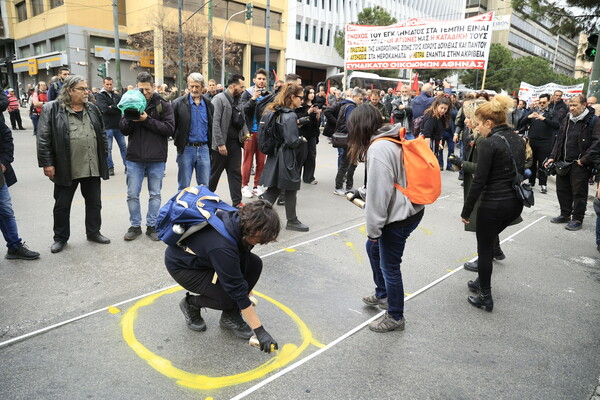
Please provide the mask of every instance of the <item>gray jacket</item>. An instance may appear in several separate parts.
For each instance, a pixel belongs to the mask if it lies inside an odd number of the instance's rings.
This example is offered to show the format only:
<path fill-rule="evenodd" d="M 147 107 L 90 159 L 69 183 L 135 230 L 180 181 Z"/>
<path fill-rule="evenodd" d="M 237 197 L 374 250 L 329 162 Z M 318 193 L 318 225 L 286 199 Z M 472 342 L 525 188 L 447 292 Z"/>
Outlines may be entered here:
<path fill-rule="evenodd" d="M 398 183 L 401 187 L 406 187 L 406 178 L 403 165 L 402 146 L 390 141 L 380 141 L 373 143 L 376 138 L 387 136 L 398 137 L 400 124 L 394 125 L 383 125 L 371 139 L 371 144 L 368 149 L 366 166 L 367 172 L 367 191 L 365 213 L 366 211 L 367 235 L 371 238 L 380 238 L 383 227 L 393 222 L 402 221 L 424 209 L 424 205 L 412 204 L 406 196 L 394 187 L 394 183 Z"/>
<path fill-rule="evenodd" d="M 226 145 L 227 135 L 232 117 L 232 108 L 231 101 L 234 101 L 227 89 L 224 92 L 217 95 L 213 98 L 211 102 L 214 107 L 212 130 L 212 141 L 211 148 L 216 151 L 218 151 L 218 146 Z M 245 123 L 243 127 L 239 133 L 240 144 L 244 141 L 244 136 L 248 133 L 248 129 Z M 243 115 L 241 100 L 237 106 Z"/>

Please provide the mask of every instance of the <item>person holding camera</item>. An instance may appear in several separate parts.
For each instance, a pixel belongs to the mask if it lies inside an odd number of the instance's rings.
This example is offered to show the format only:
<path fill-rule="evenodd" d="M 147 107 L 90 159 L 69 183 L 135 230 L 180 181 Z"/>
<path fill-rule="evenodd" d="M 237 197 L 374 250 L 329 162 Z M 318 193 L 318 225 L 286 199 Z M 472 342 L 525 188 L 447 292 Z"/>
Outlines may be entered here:
<path fill-rule="evenodd" d="M 589 187 L 588 182 L 591 175 L 590 167 L 593 166 L 590 155 L 592 149 L 600 137 L 600 123 L 591 108 L 587 107 L 587 101 L 583 95 L 575 95 L 569 101 L 569 111 L 559 131 L 556 142 L 548 159 L 543 166 L 547 167 L 554 162 L 556 170 L 556 188 L 560 209 L 560 215 L 550 220 L 556 224 L 567 223 L 565 230 L 576 231 L 581 229 L 586 210 L 588 191 Z"/>
<path fill-rule="evenodd" d="M 307 142 L 307 146 L 301 146 L 303 151 L 299 152 L 299 167 L 302 172 L 302 179 L 304 183 L 315 185 L 318 183 L 314 176 L 316 165 L 317 146 L 320 132 L 319 130 L 321 114 L 321 110 L 316 102 L 316 96 L 314 86 L 306 86 L 304 89 L 304 96 L 302 105 L 295 110 L 299 121 L 300 135 L 305 138 Z"/>
<path fill-rule="evenodd" d="M 146 72 L 140 72 L 137 77 L 137 87 L 146 99 L 147 104 L 143 114 L 129 118 L 124 115 L 121 119 L 120 124 L 121 132 L 128 137 L 127 158 L 127 202 L 131 227 L 124 236 L 125 240 L 130 241 L 135 239 L 142 234 L 141 224 L 142 220 L 139 197 L 144 177 L 147 177 L 149 197 L 148 208 L 146 219 L 146 234 L 154 241 L 158 241 L 158 233 L 155 228 L 155 224 L 161 204 L 161 191 L 168 151 L 168 139 L 173 135 L 175 123 L 173 109 L 170 103 L 162 98 L 154 89 L 152 75 Z"/>

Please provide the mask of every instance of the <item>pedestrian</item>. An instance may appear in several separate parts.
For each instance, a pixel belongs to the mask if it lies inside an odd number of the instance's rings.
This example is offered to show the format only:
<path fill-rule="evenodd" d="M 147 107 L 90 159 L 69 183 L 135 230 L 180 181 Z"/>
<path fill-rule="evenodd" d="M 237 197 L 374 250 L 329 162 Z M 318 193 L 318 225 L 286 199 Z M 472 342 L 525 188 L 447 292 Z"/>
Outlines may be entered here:
<path fill-rule="evenodd" d="M 88 85 L 84 78 L 77 74 L 66 78 L 56 101 L 47 103 L 43 106 L 38 127 L 37 146 L 38 162 L 44 173 L 54 184 L 54 242 L 51 247 L 51 253 L 57 253 L 62 251 L 70 237 L 70 214 L 73 197 L 78 185 L 85 200 L 85 220 L 87 240 L 106 245 L 111 241 L 100 233 L 101 223 L 101 179 L 108 180 L 107 149 L 107 141 L 100 111 L 94 104 L 88 103 Z"/>
<path fill-rule="evenodd" d="M 348 123 L 351 133 L 348 152 L 351 163 L 366 162 L 366 204 L 365 209 L 367 241 L 366 248 L 372 270 L 376 289 L 373 295 L 363 297 L 363 302 L 371 306 L 377 306 L 387 310 L 382 316 L 369 324 L 369 329 L 375 332 L 386 332 L 405 329 L 404 308 L 404 290 L 401 269 L 402 259 L 408 237 L 418 226 L 424 214 L 424 205 L 413 204 L 404 194 L 395 188 L 395 183 L 406 187 L 406 180 L 402 154 L 402 147 L 390 141 L 384 140 L 374 142 L 377 138 L 388 137 L 398 138 L 401 125 L 384 124 L 379 111 L 371 105 L 364 104 L 357 107 L 349 117 Z"/>
<path fill-rule="evenodd" d="M 248 129 L 246 125 L 240 97 L 245 87 L 245 78 L 238 74 L 234 74 L 229 78 L 227 89 L 213 98 L 212 103 L 214 107 L 212 134 L 213 138 L 211 147 L 212 151 L 211 158 L 211 173 L 209 181 L 209 190 L 215 192 L 222 172 L 226 170 L 231 198 L 233 206 L 242 207 L 241 183 L 242 179 L 241 172 L 242 150 L 243 144 L 247 137 Z"/>
<path fill-rule="evenodd" d="M 600 138 L 600 123 L 594 115 L 593 109 L 587 107 L 587 103 L 585 97 L 581 95 L 574 95 L 569 101 L 569 111 L 559 131 L 555 145 L 544 167 L 553 162 L 557 165 L 556 186 L 557 195 L 560 208 L 560 215 L 551 219 L 551 222 L 556 224 L 567 223 L 565 230 L 576 231 L 581 229 L 586 209 L 589 187 L 588 182 L 591 176 L 591 166 L 590 153 L 595 144 Z"/>
<path fill-rule="evenodd" d="M 412 109 L 412 113 L 413 121 L 417 118 L 424 114 L 425 110 L 429 108 L 437 97 L 434 96 L 435 86 L 431 83 L 428 82 L 423 85 L 421 89 L 421 93 L 413 99 Z M 448 84 L 444 79 L 443 83 L 444 89 L 444 93 L 450 95 L 452 94 L 449 83 Z"/>
<path fill-rule="evenodd" d="M 277 130 L 280 139 L 275 155 L 268 155 L 261 179 L 261 184 L 268 188 L 263 195 L 265 199 L 274 204 L 281 191 L 285 192 L 286 229 L 304 232 L 308 231 L 309 227 L 300 222 L 296 214 L 297 193 L 301 186 L 300 171 L 297 161 L 298 146 L 305 145 L 305 141 L 299 134 L 295 109 L 301 106 L 304 97 L 302 86 L 296 83 L 286 83 L 280 90 L 273 103 L 268 106 L 267 113 L 278 112 Z M 269 118 L 265 114 L 264 119 Z"/>
<path fill-rule="evenodd" d="M 302 105 L 295 110 L 299 121 L 304 121 L 301 125 L 299 134 L 307 140 L 306 151 L 302 152 L 299 161 L 299 166 L 302 173 L 302 179 L 304 183 L 315 185 L 318 183 L 314 175 L 316 167 L 317 145 L 319 141 L 321 110 L 315 102 L 316 96 L 314 87 L 308 86 L 304 88 L 304 96 Z"/>
<path fill-rule="evenodd" d="M 443 148 L 441 148 L 441 142 L 444 133 L 450 126 L 450 109 L 452 106 L 451 101 L 447 98 L 443 96 L 437 96 L 431 105 L 424 113 L 424 119 L 422 123 L 421 134 L 430 146 L 435 155 L 440 159 L 440 154 L 443 154 Z M 440 170 L 443 170 L 443 157 L 440 166 Z"/>
<path fill-rule="evenodd" d="M 518 199 L 513 184 L 515 177 L 515 169 L 508 166 L 516 164 L 517 171 L 523 175 L 525 160 L 525 143 L 507 123 L 507 115 L 512 105 L 512 99 L 506 95 L 499 95 L 477 107 L 471 125 L 485 138 L 479 145 L 477 166 L 471 187 L 461 213 L 462 222 L 468 224 L 478 199 L 480 203 L 477 212 L 476 232 L 478 256 L 478 279 L 468 282 L 468 288 L 478 294 L 468 297 L 468 302 L 477 307 L 484 307 L 486 311 L 492 311 L 494 303 L 491 292 L 492 261 L 495 244 L 498 235 L 513 221 L 520 216 L 523 206 L 522 202 Z"/>
<path fill-rule="evenodd" d="M 39 258 L 40 254 L 29 249 L 19 236 L 17 224 L 8 188 L 17 182 L 15 173 L 11 165 L 14 160 L 14 148 L 12 132 L 4 122 L 0 122 L 0 222 L 0 230 L 6 242 L 7 250 L 5 257 L 7 259 L 14 259 L 33 260 Z"/>
<path fill-rule="evenodd" d="M 127 163 L 127 201 L 130 223 L 130 227 L 124 236 L 125 240 L 130 241 L 135 239 L 142 234 L 141 223 L 140 195 L 143 179 L 147 178 L 149 195 L 148 208 L 146 216 L 146 234 L 152 241 L 159 241 L 158 234 L 155 228 L 156 220 L 161 204 L 161 190 L 168 153 L 168 139 L 173 135 L 175 123 L 171 104 L 162 98 L 153 88 L 153 76 L 146 72 L 140 72 L 137 76 L 137 87 L 143 94 L 146 100 L 146 107 L 138 120 L 130 120 L 123 116 L 120 122 L 120 128 L 123 134 L 128 137 L 128 141 L 126 157 Z"/>
<path fill-rule="evenodd" d="M 31 100 L 30 117 L 32 121 L 34 127 L 34 131 L 33 135 L 37 135 L 38 125 L 39 119 L 42 109 L 43 105 L 48 102 L 47 95 L 47 86 L 44 81 L 40 81 L 36 86 L 33 93 L 32 92 Z"/>
<path fill-rule="evenodd" d="M 12 129 L 13 130 L 26 130 L 22 125 L 22 121 L 20 113 L 20 108 L 19 101 L 15 95 L 14 89 L 10 88 L 8 90 L 8 102 L 9 100 L 8 108 Z"/>
<path fill-rule="evenodd" d="M 413 119 L 412 110 L 413 100 L 410 95 L 410 91 L 408 86 L 404 85 L 400 89 L 399 96 L 393 98 L 390 102 L 391 111 L 394 118 L 394 123 L 401 123 L 406 130 L 406 135 L 407 139 L 411 139 L 415 138 L 412 134 L 413 128 Z"/>
<path fill-rule="evenodd" d="M 47 94 L 48 101 L 52 101 L 57 98 L 62 87 L 67 77 L 69 76 L 70 72 L 69 68 L 63 66 L 59 68 L 57 75 L 51 83 L 49 88 Z"/>
<path fill-rule="evenodd" d="M 96 104 L 102 113 L 103 120 L 106 132 L 108 143 L 108 158 L 109 176 L 115 175 L 114 168 L 114 164 L 112 154 L 113 138 L 117 143 L 125 170 L 127 170 L 126 161 L 127 144 L 125 137 L 122 133 L 119 126 L 122 112 L 117 106 L 120 102 L 121 96 L 114 91 L 114 83 L 112 77 L 105 77 L 103 83 L 103 88 L 96 94 Z"/>
<path fill-rule="evenodd" d="M 196 184 L 208 186 L 209 182 L 211 165 L 210 160 L 210 149 L 212 142 L 213 106 L 208 98 L 208 94 L 202 96 L 202 91 L 204 87 L 204 78 L 200 73 L 194 72 L 188 76 L 187 81 L 189 94 L 176 99 L 172 102 L 175 120 L 174 144 L 177 149 L 178 181 L 178 192 L 190 185 L 192 177 L 195 171 Z"/>

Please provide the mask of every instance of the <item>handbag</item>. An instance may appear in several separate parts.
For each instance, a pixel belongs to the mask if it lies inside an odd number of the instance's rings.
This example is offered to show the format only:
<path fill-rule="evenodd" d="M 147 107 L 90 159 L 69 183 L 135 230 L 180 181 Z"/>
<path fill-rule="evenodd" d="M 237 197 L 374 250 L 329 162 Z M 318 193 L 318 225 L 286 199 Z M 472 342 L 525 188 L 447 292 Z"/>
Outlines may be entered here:
<path fill-rule="evenodd" d="M 573 162 L 559 161 L 555 161 L 555 167 L 557 175 L 564 176 L 568 174 L 571 168 Z"/>
<path fill-rule="evenodd" d="M 498 135 L 503 139 L 507 146 L 512 159 L 513 164 L 515 173 L 515 177 L 512 184 L 518 198 L 525 207 L 530 207 L 534 205 L 534 194 L 530 184 L 524 180 L 523 176 L 518 171 L 513 153 L 511 148 L 507 140 L 504 136 Z"/>
<path fill-rule="evenodd" d="M 347 148 L 349 139 L 349 137 L 348 133 L 338 132 L 334 132 L 332 136 L 332 146 L 335 148 Z"/>

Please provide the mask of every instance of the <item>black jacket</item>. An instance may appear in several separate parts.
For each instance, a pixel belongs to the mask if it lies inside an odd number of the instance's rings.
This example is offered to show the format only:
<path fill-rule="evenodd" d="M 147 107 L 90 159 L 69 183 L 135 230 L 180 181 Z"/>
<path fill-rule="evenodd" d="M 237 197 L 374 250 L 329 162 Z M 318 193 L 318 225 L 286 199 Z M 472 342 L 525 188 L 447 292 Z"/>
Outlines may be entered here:
<path fill-rule="evenodd" d="M 210 284 L 215 271 L 220 283 L 227 294 L 242 309 L 249 307 L 251 303 L 248 297 L 249 291 L 248 285 L 244 278 L 243 272 L 246 268 L 251 249 L 245 245 L 241 232 L 239 214 L 235 212 L 219 212 L 218 215 L 223 221 L 227 230 L 237 242 L 237 246 L 209 225 L 187 238 L 184 242 L 195 254 L 191 254 L 178 247 L 168 246 L 165 255 L 165 264 L 168 270 L 183 268 L 205 273 L 206 278 L 202 283 L 206 286 Z"/>
<path fill-rule="evenodd" d="M 256 105 L 260 102 L 264 101 L 264 98 L 259 101 L 255 100 L 252 98 L 257 87 L 254 86 L 247 89 L 242 93 L 240 97 L 240 101 L 242 105 L 247 127 L 249 131 L 252 131 L 252 126 L 254 117 L 256 113 Z M 265 91 L 262 95 L 263 97 L 267 96 L 272 93 Z M 257 124 L 260 122 L 261 116 L 257 116 Z"/>
<path fill-rule="evenodd" d="M 6 167 L 6 171 L 2 174 L 0 169 L 0 186 L 2 186 L 5 182 L 9 187 L 18 181 L 11 164 L 14 160 L 14 148 L 12 132 L 4 122 L 0 122 L 0 163 Z"/>
<path fill-rule="evenodd" d="M 518 130 L 521 134 L 527 129 L 529 140 L 541 142 L 546 141 L 548 142 L 552 140 L 555 132 L 559 127 L 559 119 L 557 114 L 546 109 L 542 114 L 545 119 L 541 120 L 534 118 L 528 118 L 531 113 L 522 117 Z"/>
<path fill-rule="evenodd" d="M 328 107 L 325 108 L 323 112 L 325 116 L 326 120 L 326 124 L 324 128 L 323 135 L 329 137 L 331 137 L 336 130 L 337 120 L 340 109 L 342 105 L 342 100 L 335 102 Z"/>
<path fill-rule="evenodd" d="M 307 106 L 302 106 L 294 110 L 295 111 L 298 119 L 309 117 L 309 121 L 306 123 L 301 125 L 299 129 L 299 134 L 307 139 L 319 136 L 320 132 L 319 130 L 320 122 L 317 118 L 317 113 L 308 113 L 309 107 Z"/>
<path fill-rule="evenodd" d="M 179 97 L 172 102 L 173 111 L 175 124 L 174 129 L 174 145 L 176 146 L 178 154 L 182 154 L 189 139 L 191 119 L 191 106 L 189 101 L 190 97 L 189 95 Z M 214 108 L 209 98 L 205 95 L 201 97 L 207 109 L 208 129 L 208 147 L 211 148 L 212 142 L 212 121 Z"/>
<path fill-rule="evenodd" d="M 119 125 L 122 113 L 117 107 L 117 105 L 122 97 L 118 94 L 112 93 L 112 98 L 106 90 L 102 89 L 96 96 L 96 104 L 101 111 L 105 129 L 119 129 Z"/>
<path fill-rule="evenodd" d="M 337 117 L 336 124 L 335 132 L 340 132 L 349 133 L 347 126 L 347 119 L 349 115 L 357 106 L 355 102 L 346 98 L 345 100 L 341 102 Z"/>
<path fill-rule="evenodd" d="M 145 111 L 149 118 L 142 122 L 136 122 L 128 120 L 123 116 L 120 122 L 120 127 L 123 134 L 129 136 L 128 141 L 126 160 L 136 162 L 166 162 L 168 154 L 168 138 L 173 135 L 175 123 L 173 109 L 170 103 L 164 100 L 159 94 L 155 92 L 147 104 Z M 161 103 L 161 112 L 156 108 Z"/>
<path fill-rule="evenodd" d="M 7 95 L 4 93 L 5 92 L 0 90 L 0 122 L 4 122 L 4 117 L 3 112 L 8 108 L 9 102 Z"/>
<path fill-rule="evenodd" d="M 593 128 L 589 126 L 594 115 L 594 109 L 589 109 L 588 115 L 583 119 L 574 124 L 571 121 L 569 117 L 566 118 L 560 129 L 554 146 L 550 156 L 551 159 L 565 161 L 565 141 L 567 136 L 571 137 L 577 135 L 580 158 L 581 162 L 585 165 L 591 165 L 590 152 L 600 137 L 600 117 L 596 117 Z"/>
<path fill-rule="evenodd" d="M 425 114 L 423 123 L 422 124 L 422 129 L 420 134 L 427 138 L 434 140 L 441 140 L 445 129 L 443 120 L 438 118 L 431 115 Z"/>
<path fill-rule="evenodd" d="M 548 109 L 554 113 L 558 116 L 559 123 L 562 125 L 563 121 L 564 123 L 565 118 L 569 112 L 569 106 L 561 99 L 558 103 L 550 102 Z"/>
<path fill-rule="evenodd" d="M 67 186 L 72 185 L 71 170 L 70 144 L 68 112 L 58 101 L 51 101 L 43 105 L 38 126 L 37 149 L 38 163 L 40 167 L 55 166 L 55 175 L 53 181 L 56 185 Z M 108 179 L 107 150 L 107 140 L 100 111 L 96 105 L 88 103 L 88 110 L 91 121 L 96 134 L 100 175 L 104 180 Z"/>
<path fill-rule="evenodd" d="M 505 137 L 508 141 L 515 159 L 519 173 L 523 173 L 525 161 L 525 141 L 520 137 L 507 125 L 501 125 L 493 128 L 491 134 L 478 145 L 478 157 L 475 175 L 461 214 L 462 218 L 469 219 L 477 201 L 481 197 L 481 202 L 492 201 L 504 201 L 516 198 L 516 193 L 512 185 L 515 177 L 515 173 L 512 158 L 505 142 L 500 136 Z"/>

